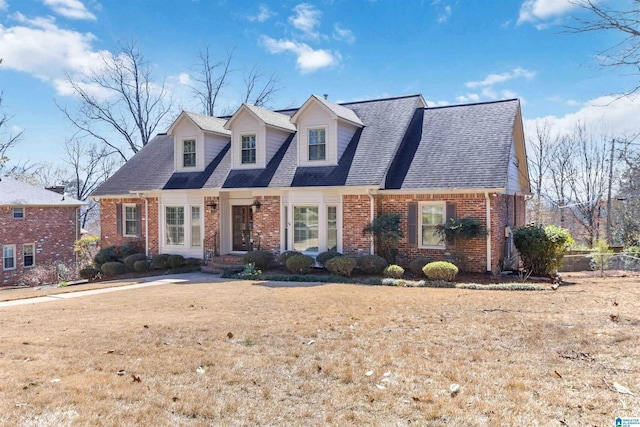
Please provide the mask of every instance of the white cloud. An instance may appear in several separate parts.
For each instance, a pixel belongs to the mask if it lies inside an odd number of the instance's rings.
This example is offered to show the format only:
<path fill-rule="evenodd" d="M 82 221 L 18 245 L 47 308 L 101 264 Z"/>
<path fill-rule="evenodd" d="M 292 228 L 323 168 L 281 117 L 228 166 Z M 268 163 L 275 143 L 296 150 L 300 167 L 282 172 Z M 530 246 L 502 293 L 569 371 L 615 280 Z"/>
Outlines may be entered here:
<path fill-rule="evenodd" d="M 31 74 L 44 81 L 51 81 L 57 78 L 63 78 L 68 73 L 74 74 L 88 71 L 101 63 L 100 58 L 101 53 L 93 50 L 92 43 L 97 39 L 92 33 L 84 33 L 58 28 L 53 17 L 28 19 L 19 12 L 11 16 L 20 24 L 12 27 L 5 27 L 0 24 L 0 55 L 3 59 L 3 67 Z"/>
<path fill-rule="evenodd" d="M 609 135 L 619 137 L 634 135 L 638 133 L 638 117 L 640 117 L 640 97 L 632 98 L 626 97 L 618 98 L 612 94 L 594 99 L 582 105 L 580 109 L 575 112 L 560 117 L 550 116 L 524 120 L 525 132 L 535 132 L 535 124 L 537 120 L 548 120 L 555 135 L 573 133 L 578 123 L 584 124 L 595 134 Z"/>
<path fill-rule="evenodd" d="M 8 3 L 7 5 L 6 0 L 0 0 L 0 11 L 5 10 L 8 8 Z"/>
<path fill-rule="evenodd" d="M 535 22 L 541 20 L 546 20 L 552 18 L 556 18 L 567 13 L 579 6 L 567 0 L 525 0 L 521 6 L 518 20 L 518 24 L 525 22 Z"/>
<path fill-rule="evenodd" d="M 90 20 L 96 20 L 96 16 L 87 10 L 84 4 L 79 0 L 43 0 L 43 3 L 48 6 L 56 13 L 69 19 Z"/>
<path fill-rule="evenodd" d="M 437 21 L 439 23 L 444 23 L 451 17 L 452 11 L 451 6 L 447 5 L 439 15 Z"/>
<path fill-rule="evenodd" d="M 180 73 L 178 76 L 178 80 L 180 84 L 187 85 L 191 84 L 191 82 L 190 75 L 187 73 Z"/>
<path fill-rule="evenodd" d="M 517 93 L 513 91 L 509 90 L 503 90 L 501 93 L 502 97 L 507 99 L 516 98 L 517 98 Z"/>
<path fill-rule="evenodd" d="M 248 16 L 247 19 L 251 22 L 264 22 L 276 15 L 274 11 L 273 13 L 266 5 L 260 5 L 258 11 L 259 12 L 255 15 Z"/>
<path fill-rule="evenodd" d="M 509 72 L 498 74 L 489 74 L 484 80 L 480 81 L 474 81 L 466 82 L 465 86 L 469 88 L 486 87 L 501 83 L 517 78 L 522 77 L 528 80 L 532 79 L 536 73 L 522 68 L 518 67 Z"/>
<path fill-rule="evenodd" d="M 319 33 L 315 30 L 320 24 L 320 17 L 322 13 L 312 5 L 306 3 L 302 3 L 294 7 L 295 15 L 289 17 L 289 21 L 294 27 L 302 32 L 306 36 L 313 39 L 319 38 Z"/>
<path fill-rule="evenodd" d="M 345 41 L 350 44 L 354 43 L 356 39 L 351 30 L 345 28 L 341 28 L 336 22 L 334 25 L 334 30 L 333 35 L 334 39 L 338 40 L 342 40 Z"/>
<path fill-rule="evenodd" d="M 340 54 L 336 52 L 332 52 L 324 49 L 313 49 L 307 44 L 289 40 L 277 40 L 267 36 L 262 36 L 261 41 L 270 53 L 280 53 L 288 51 L 294 53 L 297 57 L 297 66 L 302 73 L 308 73 L 337 64 L 340 60 Z"/>

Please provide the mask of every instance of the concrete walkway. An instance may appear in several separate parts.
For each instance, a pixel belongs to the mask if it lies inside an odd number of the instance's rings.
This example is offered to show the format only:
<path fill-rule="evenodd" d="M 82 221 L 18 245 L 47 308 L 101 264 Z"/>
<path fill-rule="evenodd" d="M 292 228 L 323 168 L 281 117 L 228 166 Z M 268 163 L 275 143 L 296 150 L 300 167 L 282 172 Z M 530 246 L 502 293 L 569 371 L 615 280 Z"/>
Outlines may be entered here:
<path fill-rule="evenodd" d="M 157 278 L 146 278 L 148 281 L 131 285 L 113 287 L 91 290 L 64 293 L 39 297 L 0 302 L 0 308 L 22 305 L 69 299 L 106 293 L 162 285 L 170 284 L 191 283 L 196 282 L 198 283 L 218 281 L 218 276 L 209 274 L 199 273 L 187 273 L 168 276 L 157 276 Z"/>

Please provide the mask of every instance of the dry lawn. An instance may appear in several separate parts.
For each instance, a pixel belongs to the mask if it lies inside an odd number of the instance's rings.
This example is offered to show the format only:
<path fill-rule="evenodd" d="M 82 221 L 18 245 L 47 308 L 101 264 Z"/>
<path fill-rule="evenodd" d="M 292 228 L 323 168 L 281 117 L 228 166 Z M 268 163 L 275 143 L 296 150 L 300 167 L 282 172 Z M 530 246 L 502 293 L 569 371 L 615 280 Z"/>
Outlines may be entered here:
<path fill-rule="evenodd" d="M 165 285 L 31 305 L 0 308 L 0 425 L 15 426 L 116 425 L 120 426 L 299 425 L 421 425 L 426 426 L 613 425 L 615 416 L 640 417 L 640 280 L 631 276 L 605 279 L 572 276 L 567 279 L 575 283 L 555 291 L 523 292 L 329 285 L 290 287 L 269 287 L 238 281 Z M 628 387 L 636 396 L 616 392 L 614 382 Z M 451 395 L 450 384 L 460 384 L 461 392 Z"/>

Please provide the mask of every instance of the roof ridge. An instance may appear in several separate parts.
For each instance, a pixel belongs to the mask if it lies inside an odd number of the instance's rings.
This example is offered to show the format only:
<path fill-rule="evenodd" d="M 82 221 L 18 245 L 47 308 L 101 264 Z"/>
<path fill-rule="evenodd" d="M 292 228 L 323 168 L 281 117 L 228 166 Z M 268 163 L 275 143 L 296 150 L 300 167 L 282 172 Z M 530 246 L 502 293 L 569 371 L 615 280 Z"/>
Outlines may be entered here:
<path fill-rule="evenodd" d="M 471 103 L 459 104 L 455 104 L 442 106 L 426 107 L 422 107 L 423 110 L 430 110 L 450 108 L 470 106 L 485 105 L 500 103 L 510 102 L 520 100 L 517 98 L 511 98 L 509 99 L 499 100 L 479 102 Z"/>
<path fill-rule="evenodd" d="M 389 101 L 416 97 L 420 97 L 423 95 L 419 94 L 409 94 L 411 95 L 393 96 L 395 97 L 380 98 L 358 101 L 353 101 L 342 103 L 336 104 L 342 106 L 356 104 L 368 103 L 372 102 Z"/>

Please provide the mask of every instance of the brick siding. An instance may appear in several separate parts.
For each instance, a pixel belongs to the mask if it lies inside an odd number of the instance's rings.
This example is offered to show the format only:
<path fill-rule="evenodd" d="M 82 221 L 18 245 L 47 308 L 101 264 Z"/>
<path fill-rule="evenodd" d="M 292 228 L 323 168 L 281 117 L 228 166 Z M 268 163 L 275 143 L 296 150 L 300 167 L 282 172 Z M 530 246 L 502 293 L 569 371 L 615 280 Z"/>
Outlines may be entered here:
<path fill-rule="evenodd" d="M 144 248 L 146 241 L 145 236 L 146 228 L 145 223 L 147 216 L 145 210 L 145 200 L 138 198 L 119 198 L 109 199 L 105 198 L 100 200 L 101 217 L 101 247 L 118 246 L 128 242 L 136 242 Z M 117 231 L 116 208 L 116 204 L 136 204 L 141 206 L 141 226 L 138 235 L 133 237 L 118 235 Z M 158 198 L 148 198 L 149 220 L 148 228 L 149 236 L 149 255 L 151 256 L 159 254 L 159 234 L 158 211 Z"/>
<path fill-rule="evenodd" d="M 343 254 L 351 256 L 359 256 L 371 254 L 371 235 L 363 233 L 363 229 L 371 222 L 371 198 L 367 195 L 343 195 L 342 200 L 342 221 L 343 225 L 342 230 Z"/>
<path fill-rule="evenodd" d="M 254 197 L 254 201 L 258 201 L 261 205 L 253 214 L 253 230 L 254 248 L 259 249 L 272 251 L 276 254 L 280 253 L 281 247 L 281 215 L 280 213 L 281 205 L 279 196 L 261 196 Z"/>
<path fill-rule="evenodd" d="M 70 265 L 76 261 L 73 245 L 78 236 L 77 207 L 25 207 L 25 216 L 21 219 L 13 219 L 13 207 L 0 206 L 0 257 L 2 254 L 1 245 L 15 245 L 15 269 L 4 271 L 2 259 L 0 259 L 0 285 L 14 285 L 18 283 L 22 275 L 31 268 L 23 268 L 23 244 L 35 244 L 35 266 L 58 262 Z"/>

